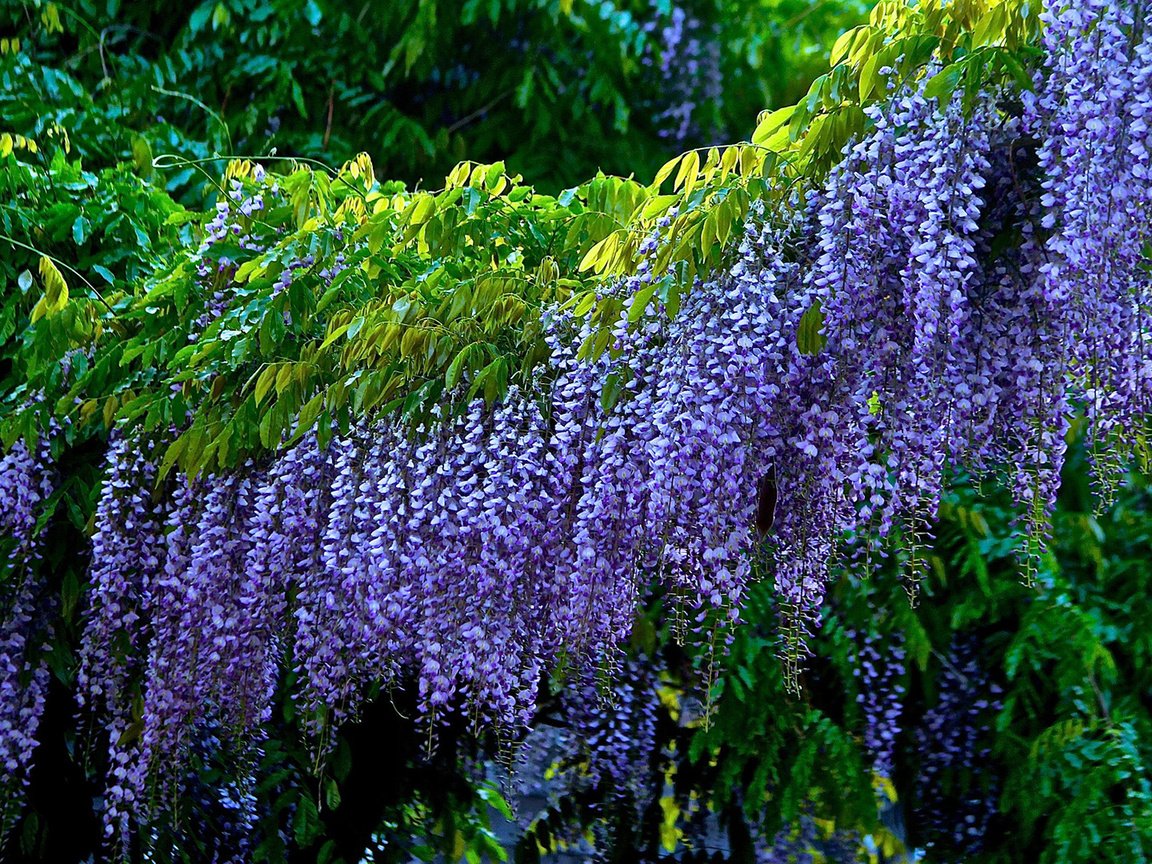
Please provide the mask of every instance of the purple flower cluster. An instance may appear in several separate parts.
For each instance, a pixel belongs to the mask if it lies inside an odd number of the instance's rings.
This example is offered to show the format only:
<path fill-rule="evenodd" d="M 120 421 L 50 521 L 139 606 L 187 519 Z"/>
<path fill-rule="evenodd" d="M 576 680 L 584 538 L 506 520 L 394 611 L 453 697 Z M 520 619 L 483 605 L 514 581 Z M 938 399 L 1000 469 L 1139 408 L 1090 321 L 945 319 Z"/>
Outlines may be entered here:
<path fill-rule="evenodd" d="M 263 253 L 276 238 L 276 233 L 260 220 L 261 214 L 270 207 L 283 203 L 284 195 L 278 183 L 268 178 L 262 166 L 256 165 L 252 167 L 250 183 L 236 178 L 230 179 L 227 191 L 215 206 L 215 215 L 205 226 L 204 235 L 197 251 L 196 272 L 203 296 L 203 308 L 189 337 L 192 342 L 226 310 L 233 297 L 233 280 L 236 270 L 236 261 L 229 255 L 210 255 L 218 245 L 232 246 L 256 254 Z M 291 283 L 293 269 L 312 265 L 297 261 L 285 267 L 277 284 L 277 290 L 286 290 Z"/>
<path fill-rule="evenodd" d="M 44 595 L 44 583 L 35 566 L 40 551 L 36 528 L 43 502 L 53 491 L 53 481 L 46 439 L 34 451 L 21 439 L 0 460 L 0 531 L 10 544 L 0 571 L 0 838 L 5 836 L 19 810 L 37 742 L 36 734 L 43 711 L 49 678 L 47 663 L 48 641 L 50 637 L 49 605 Z"/>
<path fill-rule="evenodd" d="M 570 722 L 568 761 L 582 763 L 572 782 L 597 790 L 607 798 L 628 798 L 640 813 L 651 797 L 653 779 L 649 764 L 656 749 L 657 669 L 650 661 L 628 661 L 615 677 L 610 692 L 601 693 L 593 680 L 568 687 L 564 715 Z"/>
<path fill-rule="evenodd" d="M 652 5 L 655 16 L 644 25 L 645 31 L 654 37 L 655 51 L 643 58 L 645 64 L 659 70 L 664 98 L 654 117 L 660 136 L 682 145 L 694 138 L 716 138 L 718 130 L 705 127 L 699 116 L 701 107 L 721 105 L 723 100 L 723 87 L 719 25 L 708 26 L 679 5 L 653 0 Z"/>
<path fill-rule="evenodd" d="M 151 494 L 155 468 L 129 446 L 115 444 L 101 509 L 92 576 L 98 594 L 86 628 L 82 686 L 90 701 L 105 705 L 110 754 L 104 816 L 107 835 L 126 843 L 133 831 L 136 817 L 150 815 L 150 801 L 171 794 L 177 787 L 182 768 L 205 723 L 241 732 L 240 709 L 248 706 L 247 693 L 239 688 L 264 670 L 248 651 L 251 646 L 241 589 L 247 577 L 246 564 L 256 533 L 247 531 L 253 504 L 253 483 L 246 474 L 208 479 L 200 483 L 181 482 L 173 495 L 165 522 L 155 509 L 147 517 L 139 507 L 140 497 Z M 142 667 L 134 676 L 145 709 L 142 717 L 130 717 L 125 690 L 126 663 L 136 661 Z M 250 735 L 234 742 L 242 754 L 254 736 Z"/>
<path fill-rule="evenodd" d="M 777 415 L 776 406 L 792 340 L 788 326 L 799 311 L 787 300 L 794 266 L 784 260 L 778 238 L 752 221 L 731 272 L 698 287 L 671 326 L 655 376 L 650 422 L 654 433 L 648 446 L 651 469 L 651 524 L 664 527 L 662 565 L 673 579 L 688 582 L 711 608 L 737 607 L 750 562 L 747 555 L 757 504 L 758 484 L 773 458 L 771 419 Z"/>
<path fill-rule="evenodd" d="M 133 725 L 142 655 L 148 645 L 152 623 L 144 608 L 161 571 L 165 548 L 164 513 L 152 500 L 157 466 L 150 456 L 151 445 L 118 433 L 113 436 L 107 454 L 107 469 L 96 514 L 96 530 L 92 540 L 89 605 L 81 648 L 77 685 L 78 702 L 100 719 L 108 745 L 111 764 L 105 816 L 108 832 L 123 814 L 122 801 L 129 796 L 129 757 L 119 743 Z"/>
<path fill-rule="evenodd" d="M 853 670 L 859 686 L 857 701 L 864 715 L 864 749 L 873 759 L 873 771 L 879 776 L 892 779 L 896 737 L 899 733 L 905 688 L 902 682 L 905 674 L 905 651 L 900 638 L 892 637 L 894 644 L 883 645 L 884 637 L 867 632 L 860 641 Z"/>
<path fill-rule="evenodd" d="M 925 714 L 916 732 L 918 750 L 923 756 L 917 780 L 919 806 L 917 814 L 929 836 L 939 842 L 945 839 L 955 851 L 967 855 L 977 854 L 991 818 L 996 812 L 996 789 L 979 788 L 974 778 L 988 774 L 982 769 L 989 756 L 988 742 L 991 720 L 1000 709 L 998 698 L 1001 690 L 979 664 L 978 643 L 973 639 L 955 641 L 940 675 L 938 701 Z"/>
<path fill-rule="evenodd" d="M 763 474 L 762 424 L 779 392 L 771 353 L 792 357 L 785 323 L 801 314 L 782 283 L 777 295 L 761 292 L 780 272 L 791 273 L 767 230 L 751 227 L 732 271 L 698 287 L 685 313 L 672 321 L 654 305 L 633 328 L 622 316 L 614 349 L 594 364 L 578 359 L 570 320 L 556 320 L 552 330 L 556 379 L 546 400 L 515 390 L 495 409 L 478 400 L 456 416 L 437 416 L 417 427 L 396 420 L 364 421 L 322 451 L 314 437 L 301 442 L 269 465 L 179 484 L 169 500 L 150 505 L 155 472 L 145 452 L 121 439 L 112 445 L 94 549 L 95 598 L 86 636 L 85 689 L 99 709 L 124 705 L 124 667 L 113 660 L 116 650 L 142 654 L 143 714 L 133 735 L 123 735 L 126 715 L 110 722 L 113 767 L 106 814 L 110 831 L 127 834 L 126 817 L 156 785 L 169 789 L 172 771 L 189 753 L 197 723 L 211 721 L 232 734 L 237 755 L 259 740 L 283 666 L 291 664 L 298 679 L 297 697 L 323 752 L 331 729 L 355 713 L 370 687 L 402 687 L 415 677 L 420 712 L 431 733 L 449 711 L 465 711 L 475 722 L 515 731 L 528 725 L 543 672 L 562 664 L 583 675 L 610 664 L 629 631 L 646 571 L 662 573 L 705 631 L 733 618 L 747 579 L 758 478 Z M 619 290 L 632 292 L 653 278 L 644 272 Z M 618 405 L 609 400 L 613 375 L 620 376 Z"/>
<path fill-rule="evenodd" d="M 374 682 L 398 687 L 402 673 L 416 672 L 422 714 L 430 725 L 454 707 L 466 706 L 474 720 L 522 728 L 531 713 L 542 660 L 560 647 L 540 644 L 549 622 L 547 557 L 557 554 L 555 500 L 551 497 L 543 418 L 535 402 L 514 394 L 492 413 L 477 402 L 461 415 L 412 430 L 396 423 L 366 424 L 330 447 L 331 507 L 322 515 L 317 566 L 301 571 L 294 615 L 297 632 L 295 654 L 301 676 L 303 705 L 325 724 L 334 725 L 355 711 L 364 687 Z"/>
<path fill-rule="evenodd" d="M 1059 482 L 1073 406 L 1083 401 L 1092 421 L 1101 483 L 1123 465 L 1132 448 L 1117 447 L 1110 431 L 1142 424 L 1147 405 L 1149 272 L 1142 257 L 1148 237 L 1148 185 L 1136 176 L 1149 161 L 1138 88 L 1148 86 L 1140 61 L 1149 54 L 1129 15 L 1112 1 L 1060 7 L 1050 14 L 1045 37 L 1049 64 L 1020 121 L 1002 117 L 994 94 L 985 94 L 967 114 L 955 99 L 945 110 L 916 90 L 895 92 L 883 106 L 871 109 L 872 131 L 849 149 L 814 205 L 816 261 L 806 276 L 810 292 L 820 301 L 827 346 L 807 375 L 818 379 L 803 426 L 803 446 L 821 463 L 814 472 L 832 482 L 819 496 L 827 510 L 824 535 L 833 539 L 847 531 L 895 539 L 905 552 L 912 581 L 918 577 L 943 481 L 953 464 L 980 470 L 1005 469 L 1023 515 L 1023 550 L 1029 571 L 1042 553 Z M 1015 158 L 1024 135 L 1039 139 L 1040 195 Z M 998 197 L 986 202 L 989 182 Z"/>
<path fill-rule="evenodd" d="M 155 578 L 150 614 L 154 639 L 149 653 L 144 698 L 146 706 L 141 735 L 142 766 L 152 773 L 183 758 L 194 723 L 206 720 L 235 723 L 232 711 L 242 697 L 238 690 L 256 659 L 246 655 L 240 629 L 246 610 L 240 594 L 253 537 L 246 529 L 254 499 L 253 483 L 246 471 L 238 475 L 206 478 L 203 484 L 192 484 L 179 492 L 169 522 L 168 546 L 164 568 Z"/>
<path fill-rule="evenodd" d="M 41 503 L 51 494 L 54 487 L 51 473 L 48 468 L 50 460 L 45 440 L 34 452 L 22 439 L 15 442 L 10 450 L 0 460 L 0 533 L 15 541 L 16 551 L 11 560 L 24 559 L 33 552 L 35 531 Z"/>
<path fill-rule="evenodd" d="M 41 580 L 27 575 L 13 597 L 6 597 L 4 606 L 0 611 L 0 837 L 5 836 L 19 812 L 37 744 L 37 732 L 44 707 L 50 673 L 47 664 L 50 634 Z"/>
<path fill-rule="evenodd" d="M 884 108 L 872 110 L 873 131 L 850 150 L 814 207 L 819 229 L 816 263 L 808 275 L 814 297 L 820 299 L 828 345 L 814 374 L 824 379 L 806 426 L 805 445 L 822 464 L 818 470 L 846 487 L 833 530 L 871 532 L 882 538 L 899 529 L 915 563 L 926 525 L 933 519 L 946 461 L 970 439 L 967 423 L 976 382 L 965 374 L 973 371 L 970 334 L 973 315 L 970 286 L 979 273 L 975 250 L 989 146 L 984 108 L 965 118 L 956 104 L 943 111 L 918 91 L 894 96 Z"/>
<path fill-rule="evenodd" d="M 1139 6 L 1114 0 L 1088 0 L 1084 3 L 1055 5 L 1044 14 L 1047 66 L 1037 93 L 1027 100 L 1024 118 L 1027 130 L 1043 141 L 1038 154 L 1043 175 L 1041 224 L 1047 235 L 1039 270 L 1040 294 L 1053 324 L 1054 336 L 1064 347 L 1069 379 L 1088 414 L 1090 451 L 1095 477 L 1105 500 L 1110 495 L 1132 449 L 1132 431 L 1145 424 L 1152 390 L 1152 363 L 1147 334 L 1150 275 L 1144 260 L 1152 201 L 1148 172 L 1152 148 L 1148 119 L 1152 98 L 1149 61 L 1148 21 L 1134 22 L 1133 11 Z"/>
<path fill-rule="evenodd" d="M 205 225 L 205 234 L 200 250 L 205 251 L 214 244 L 226 239 L 245 249 L 258 252 L 263 250 L 262 244 L 252 236 L 251 222 L 265 208 L 264 191 L 250 192 L 240 179 L 232 179 L 224 199 L 217 202 L 215 217 Z M 257 164 L 252 177 L 259 184 L 265 179 L 263 168 Z M 274 198 L 279 192 L 278 187 L 273 183 L 268 192 Z"/>

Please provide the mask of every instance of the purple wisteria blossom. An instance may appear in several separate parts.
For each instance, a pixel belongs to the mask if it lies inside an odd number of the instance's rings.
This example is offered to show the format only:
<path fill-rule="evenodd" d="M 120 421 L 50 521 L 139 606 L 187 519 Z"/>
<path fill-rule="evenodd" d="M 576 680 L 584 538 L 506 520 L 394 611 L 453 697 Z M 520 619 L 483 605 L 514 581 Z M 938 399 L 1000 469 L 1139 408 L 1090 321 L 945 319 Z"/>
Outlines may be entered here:
<path fill-rule="evenodd" d="M 981 766 L 990 756 L 988 739 L 991 719 L 1000 709 L 1000 688 L 979 664 L 979 643 L 973 638 L 955 640 L 944 662 L 937 701 L 925 714 L 916 732 L 917 748 L 922 757 L 917 783 L 920 804 L 916 816 L 922 820 L 927 833 L 934 840 L 946 839 L 951 849 L 969 855 L 978 854 L 990 820 L 996 812 L 997 789 L 980 788 L 977 776 L 982 774 Z"/>
<path fill-rule="evenodd" d="M 6 540 L 5 560 L 0 568 L 0 837 L 4 837 L 20 810 L 37 743 L 37 732 L 43 712 L 50 674 L 47 663 L 51 627 L 48 614 L 53 600 L 45 592 L 45 580 L 36 565 L 41 551 L 37 527 L 43 504 L 53 491 L 54 481 L 47 439 L 42 439 L 36 448 L 30 448 L 24 440 L 18 440 L 0 460 L 0 535 Z"/>

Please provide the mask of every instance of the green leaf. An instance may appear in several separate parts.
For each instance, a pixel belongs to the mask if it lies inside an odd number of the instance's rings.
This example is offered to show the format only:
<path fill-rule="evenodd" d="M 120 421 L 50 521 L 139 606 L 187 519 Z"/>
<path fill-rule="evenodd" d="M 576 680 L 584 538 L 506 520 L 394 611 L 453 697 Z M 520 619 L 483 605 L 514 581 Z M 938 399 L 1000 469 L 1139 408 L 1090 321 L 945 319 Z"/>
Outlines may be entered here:
<path fill-rule="evenodd" d="M 309 794 L 303 794 L 299 800 L 294 820 L 294 835 L 297 845 L 303 849 L 308 848 L 319 835 L 321 830 L 321 824 L 315 803 Z"/>
<path fill-rule="evenodd" d="M 924 98 L 938 98 L 942 105 L 946 105 L 950 100 L 953 93 L 958 85 L 963 73 L 963 67 L 961 63 L 952 63 L 931 78 L 924 87 Z"/>
<path fill-rule="evenodd" d="M 327 348 L 344 334 L 350 332 L 351 321 L 334 329 L 327 335 L 320 347 L 321 352 Z M 362 327 L 363 319 L 356 319 Z M 350 334 L 353 336 L 356 334 Z"/>
<path fill-rule="evenodd" d="M 306 433 L 313 426 L 325 404 L 325 392 L 320 392 L 311 398 L 300 410 L 296 430 L 293 437 L 298 437 Z"/>
<path fill-rule="evenodd" d="M 622 378 L 619 373 L 613 372 L 606 377 L 601 394 L 600 400 L 602 409 L 606 412 L 611 412 L 617 403 L 622 390 L 623 384 Z"/>
<path fill-rule="evenodd" d="M 822 332 L 824 321 L 821 304 L 818 298 L 803 314 L 799 323 L 797 337 L 798 346 L 801 353 L 811 356 L 818 354 L 824 347 L 827 341 L 826 337 Z"/>
<path fill-rule="evenodd" d="M 327 778 L 324 783 L 325 801 L 326 805 L 331 811 L 339 808 L 341 801 L 341 797 L 338 785 L 333 778 Z"/>
<path fill-rule="evenodd" d="M 79 246 L 84 244 L 89 235 L 91 228 L 90 223 L 82 216 L 78 216 L 72 226 L 72 234 L 74 242 Z"/>
<path fill-rule="evenodd" d="M 445 388 L 450 390 L 456 386 L 460 379 L 463 371 L 470 359 L 471 354 L 475 347 L 474 345 L 470 344 L 460 350 L 444 374 Z"/>
<path fill-rule="evenodd" d="M 133 162 L 141 176 L 145 178 L 150 178 L 154 172 L 153 161 L 153 153 L 148 139 L 142 135 L 134 135 L 131 143 Z"/>
<path fill-rule="evenodd" d="M 292 99 L 301 117 L 307 119 L 308 117 L 308 111 L 304 100 L 302 88 L 297 80 L 293 79 L 291 86 Z"/>
<path fill-rule="evenodd" d="M 652 219 L 660 217 L 670 209 L 676 202 L 680 200 L 680 195 L 669 194 L 667 195 L 657 195 L 647 200 L 644 205 L 641 212 L 642 218 L 647 219 Z"/>
<path fill-rule="evenodd" d="M 865 61 L 860 70 L 859 79 L 859 95 L 862 100 L 866 100 L 870 97 L 878 82 L 878 71 L 882 62 L 882 54 L 874 54 Z"/>
<path fill-rule="evenodd" d="M 629 308 L 628 315 L 628 322 L 632 325 L 642 318 L 648 305 L 660 285 L 655 282 L 651 282 L 643 288 L 638 291 L 632 298 Z"/>
<path fill-rule="evenodd" d="M 595 291 L 588 291 L 582 294 L 574 295 L 573 299 L 579 298 L 573 308 L 573 314 L 577 317 L 583 317 L 589 313 L 595 306 L 598 298 Z"/>
<path fill-rule="evenodd" d="M 276 365 L 269 365 L 263 371 L 257 380 L 254 391 L 255 401 L 257 405 L 263 402 L 265 397 L 274 385 L 278 374 L 278 370 Z"/>

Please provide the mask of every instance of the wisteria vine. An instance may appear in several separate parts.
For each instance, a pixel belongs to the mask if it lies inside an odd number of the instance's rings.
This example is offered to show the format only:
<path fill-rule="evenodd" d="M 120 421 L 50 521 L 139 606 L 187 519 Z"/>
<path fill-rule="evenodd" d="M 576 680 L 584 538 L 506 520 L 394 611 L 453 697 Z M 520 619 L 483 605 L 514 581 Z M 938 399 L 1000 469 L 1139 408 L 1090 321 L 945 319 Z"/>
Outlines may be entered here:
<path fill-rule="evenodd" d="M 793 196 L 791 209 L 756 209 L 723 269 L 693 284 L 673 317 L 661 302 L 622 311 L 608 351 L 591 361 L 578 352 L 592 325 L 567 309 L 549 309 L 545 322 L 551 370 L 493 407 L 480 400 L 414 424 L 390 416 L 366 417 L 325 445 L 316 434 L 230 473 L 158 480 L 157 445 L 123 430 L 111 442 L 92 546 L 91 591 L 79 687 L 108 744 L 111 768 L 104 815 L 109 833 L 124 838 L 183 777 L 178 768 L 208 739 L 239 766 L 251 766 L 287 669 L 318 753 L 377 689 L 412 687 L 430 737 L 451 711 L 513 733 L 530 723 L 543 678 L 560 667 L 591 674 L 618 666 L 639 598 L 653 578 L 680 602 L 688 628 L 719 645 L 755 572 L 772 578 L 784 609 L 786 654 L 795 677 L 834 563 L 860 564 L 850 536 L 879 553 L 901 555 L 911 584 L 918 578 L 941 491 L 953 465 L 1006 476 L 1020 506 L 1024 556 L 1040 555 L 1059 482 L 1067 432 L 1078 409 L 1088 418 L 1098 484 L 1108 489 L 1133 452 L 1116 441 L 1145 424 L 1151 381 L 1148 245 L 1152 159 L 1152 50 L 1145 13 L 1115 0 L 1090 0 L 1046 12 L 1045 64 L 1017 112 L 1010 93 L 989 89 L 967 107 L 928 96 L 923 82 L 895 85 L 820 189 Z M 28 764 L 45 677 L 23 666 L 28 582 L 9 577 L 0 704 L 0 753 L 13 775 Z M 0 469 L 8 532 L 24 550 L 46 489 L 32 478 L 35 460 L 17 444 Z M 209 227 L 209 239 L 259 245 L 253 218 L 266 203 L 235 188 Z M 670 238 L 659 229 L 644 243 L 639 273 L 602 289 L 628 299 L 661 283 L 653 264 Z M 216 262 L 198 274 L 214 292 L 200 323 L 208 327 L 231 285 L 231 265 Z M 288 290 L 303 261 L 284 267 L 277 291 Z M 888 741 L 877 740 L 874 756 L 884 772 Z M 328 280 L 345 264 L 340 257 L 324 269 Z"/>

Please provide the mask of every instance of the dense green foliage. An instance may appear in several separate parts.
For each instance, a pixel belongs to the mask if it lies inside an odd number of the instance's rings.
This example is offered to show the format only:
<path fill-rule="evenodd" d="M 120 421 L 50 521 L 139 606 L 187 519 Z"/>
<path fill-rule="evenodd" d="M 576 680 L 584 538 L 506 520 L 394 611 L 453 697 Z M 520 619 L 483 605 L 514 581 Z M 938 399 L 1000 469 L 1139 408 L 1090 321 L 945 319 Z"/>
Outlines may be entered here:
<path fill-rule="evenodd" d="M 861 107 L 883 97 L 883 66 L 901 63 L 894 76 L 918 74 L 933 56 L 947 64 L 930 86 L 961 100 L 989 81 L 1027 82 L 1036 12 L 1016 3 L 884 4 L 867 24 L 839 40 L 825 76 L 827 45 L 864 15 L 861 4 L 718 0 L 692 6 L 718 50 L 723 99 L 700 102 L 691 137 L 671 140 L 657 119 L 668 106 L 652 21 L 668 20 L 671 4 L 544 2 L 369 4 L 228 1 L 199 3 L 177 15 L 164 3 L 17 4 L 7 11 L 19 39 L 0 53 L 0 277 L 6 284 L 0 314 L 4 444 L 46 435 L 66 478 L 39 517 L 56 616 L 47 651 L 54 678 L 31 790 L 10 846 L 31 860 L 81 860 L 100 842 L 91 806 L 106 766 L 70 702 L 87 574 L 84 552 L 98 490 L 102 441 L 119 424 L 167 437 L 163 469 L 200 473 L 258 458 L 315 428 L 323 438 L 370 411 L 412 414 L 548 379 L 541 310 L 563 302 L 592 323 L 584 354 L 610 352 L 610 329 L 623 310 L 661 301 L 673 313 L 693 276 L 724 260 L 753 202 L 801 193 L 823 175 L 866 121 Z M 656 601 L 634 636 L 636 653 L 660 669 L 658 745 L 650 754 L 646 809 L 595 789 L 535 821 L 517 850 L 528 861 L 563 833 L 615 822 L 616 861 L 659 850 L 691 861 L 691 813 L 718 812 L 738 861 L 742 845 L 813 818 L 830 833 L 873 836 L 890 850 L 935 841 L 939 861 L 1143 861 L 1152 851 L 1152 620 L 1141 599 L 1152 590 L 1152 508 L 1146 479 L 1134 474 L 1112 510 L 1093 515 L 1082 458 L 1069 466 L 1052 551 L 1034 587 L 1023 587 L 1012 551 L 1015 513 L 995 487 L 976 490 L 962 477 L 950 492 L 919 605 L 910 606 L 893 574 L 840 580 L 798 696 L 781 671 L 774 602 L 766 586 L 756 587 L 716 682 L 710 654 L 680 641 Z M 504 797 L 465 769 L 480 746 L 461 726 L 444 735 L 434 759 L 385 693 L 370 713 L 344 731 L 319 778 L 290 699 L 284 698 L 261 764 L 259 861 L 504 857 L 490 824 Z M 915 816 L 921 767 L 916 725 L 937 700 L 953 644 L 974 639 L 979 666 L 1000 689 L 984 771 L 945 773 L 944 800 L 959 803 L 971 791 L 996 802 L 982 854 L 970 856 Z M 905 727 L 898 739 L 888 804 L 878 810 L 855 674 L 862 633 L 907 649 Z M 640 265 L 639 245 L 661 218 L 673 222 L 657 287 L 633 301 L 599 289 Z M 225 235 L 203 244 L 217 202 L 232 192 L 266 202 L 245 227 L 263 248 L 242 248 Z M 173 857 L 196 862 L 213 815 L 203 823 L 157 826 Z M 210 754 L 194 767 L 189 800 L 227 775 Z M 693 699 L 709 690 L 710 723 L 687 719 Z M 559 706 L 565 682 L 554 681 L 545 705 Z M 711 149 L 757 126 L 749 143 Z M 290 263 L 312 260 L 279 289 Z M 906 832 L 887 817 L 903 807 Z"/>
<path fill-rule="evenodd" d="M 15 3 L 5 12 L 24 49 L 5 86 L 8 130 L 36 137 L 56 123 L 68 129 L 88 162 L 110 163 L 142 152 L 175 153 L 186 158 L 270 152 L 316 158 L 335 166 L 367 150 L 385 177 L 433 184 L 462 159 L 505 162 L 550 192 L 581 181 L 598 171 L 649 177 L 674 148 L 712 144 L 741 136 L 763 108 L 794 102 L 825 62 L 827 45 L 839 31 L 863 19 L 869 7 L 862 1 L 826 4 L 789 0 L 607 3 L 498 0 L 494 2 L 362 4 L 290 0 L 265 3 L 205 0 L 177 10 L 167 3 L 86 2 L 71 4 Z M 695 98 L 698 110 L 685 136 L 656 119 L 679 98 L 694 99 L 682 44 L 669 80 L 661 68 L 663 29 L 672 24 L 674 11 L 685 13 L 713 74 L 726 83 L 717 98 Z M 178 192 L 200 184 L 190 168 L 165 177 L 166 186 Z"/>

